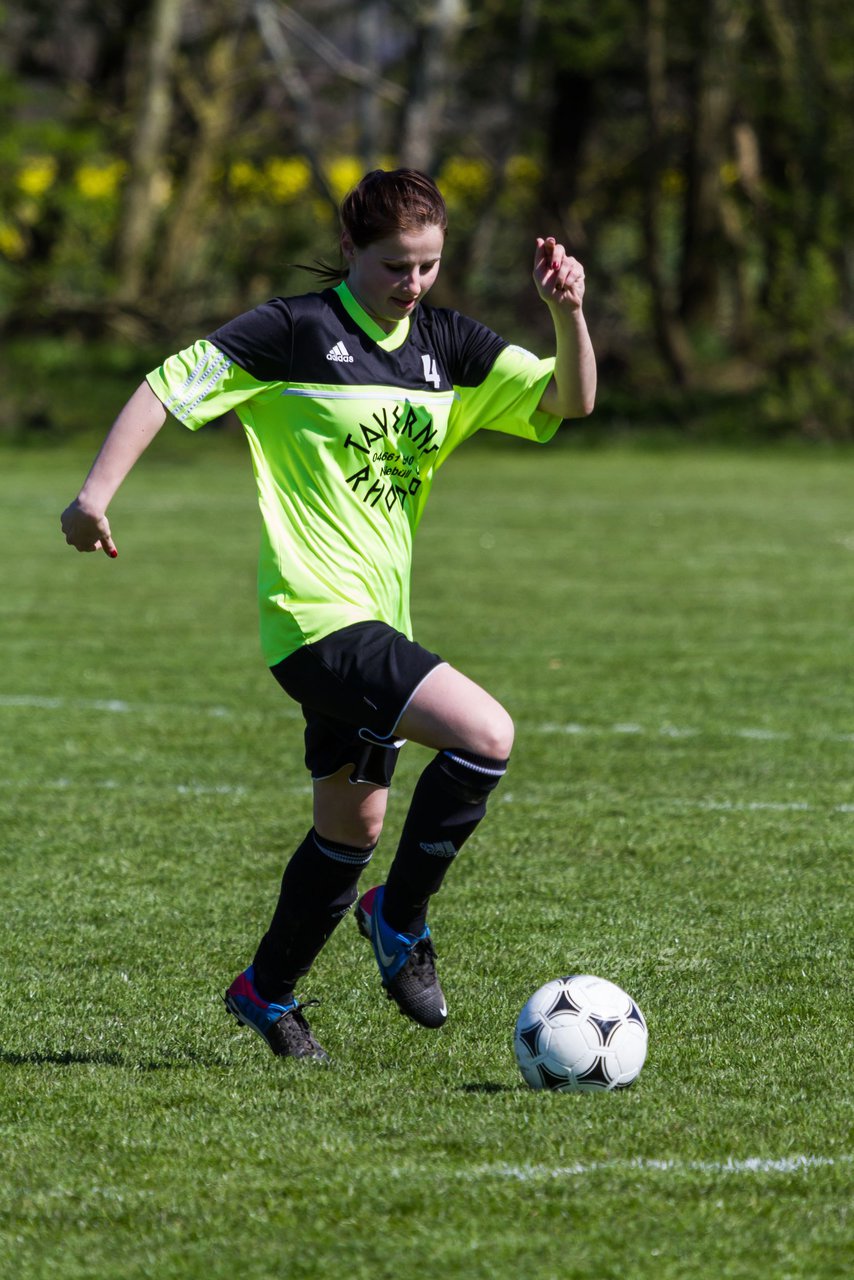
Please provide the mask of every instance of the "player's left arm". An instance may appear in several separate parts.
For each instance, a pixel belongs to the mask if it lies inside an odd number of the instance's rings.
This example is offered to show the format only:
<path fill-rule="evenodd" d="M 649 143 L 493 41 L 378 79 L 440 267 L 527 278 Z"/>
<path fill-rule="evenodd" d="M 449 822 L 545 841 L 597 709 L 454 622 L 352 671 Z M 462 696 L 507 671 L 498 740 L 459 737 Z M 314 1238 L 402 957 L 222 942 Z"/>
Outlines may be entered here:
<path fill-rule="evenodd" d="M 554 374 L 545 389 L 539 403 L 540 409 L 563 418 L 586 417 L 594 408 L 597 380 L 596 360 L 582 308 L 585 287 L 583 266 L 552 237 L 537 239 L 533 276 L 539 295 L 549 308 L 555 329 L 556 351 Z"/>

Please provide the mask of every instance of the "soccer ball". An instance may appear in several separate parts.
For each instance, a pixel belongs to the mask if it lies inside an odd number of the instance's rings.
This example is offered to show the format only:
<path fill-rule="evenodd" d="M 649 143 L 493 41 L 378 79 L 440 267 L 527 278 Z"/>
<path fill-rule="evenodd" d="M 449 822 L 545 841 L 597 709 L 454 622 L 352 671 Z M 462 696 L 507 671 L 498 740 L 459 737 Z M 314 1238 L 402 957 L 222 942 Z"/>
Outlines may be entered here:
<path fill-rule="evenodd" d="M 515 1026 L 514 1049 L 519 1068 L 526 1083 L 533 1089 L 573 1092 L 609 1091 L 629 1086 L 638 1077 L 646 1057 L 648 1033 L 645 1017 L 628 994 L 612 982 L 590 975 L 571 975 L 550 981 L 536 991 L 523 1007 Z"/>

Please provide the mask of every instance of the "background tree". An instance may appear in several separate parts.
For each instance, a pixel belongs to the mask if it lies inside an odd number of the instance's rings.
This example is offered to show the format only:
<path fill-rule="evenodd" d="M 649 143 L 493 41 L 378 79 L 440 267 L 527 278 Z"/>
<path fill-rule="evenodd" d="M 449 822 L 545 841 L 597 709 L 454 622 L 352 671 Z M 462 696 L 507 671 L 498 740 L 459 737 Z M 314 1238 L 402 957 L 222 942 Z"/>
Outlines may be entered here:
<path fill-rule="evenodd" d="M 43 336 L 146 340 L 184 337 L 272 294 L 307 284 L 291 264 L 336 251 L 336 203 L 367 166 L 416 163 L 436 173 L 449 199 L 452 231 L 437 299 L 479 309 L 510 337 L 536 347 L 549 323 L 530 296 L 529 265 L 531 238 L 539 227 L 559 233 L 588 265 L 591 317 L 605 374 L 603 396 L 664 397 L 678 418 L 701 393 L 738 395 L 765 431 L 849 437 L 854 345 L 851 253 L 854 11 L 826 0 L 648 0 L 420 0 L 306 0 L 297 7 L 270 0 L 34 0 L 6 6 L 0 56 L 0 324 L 9 350 L 15 335 Z M 18 376 L 7 356 L 7 387 Z"/>
<path fill-rule="evenodd" d="M 166 174 L 167 149 L 173 113 L 175 64 L 186 0 L 154 0 L 145 37 L 144 72 L 135 113 L 136 122 L 129 150 L 129 176 L 126 184 L 117 239 L 117 258 L 120 296 L 132 302 L 138 299 L 145 273 L 149 247 L 153 239 L 160 206 L 160 190 Z"/>

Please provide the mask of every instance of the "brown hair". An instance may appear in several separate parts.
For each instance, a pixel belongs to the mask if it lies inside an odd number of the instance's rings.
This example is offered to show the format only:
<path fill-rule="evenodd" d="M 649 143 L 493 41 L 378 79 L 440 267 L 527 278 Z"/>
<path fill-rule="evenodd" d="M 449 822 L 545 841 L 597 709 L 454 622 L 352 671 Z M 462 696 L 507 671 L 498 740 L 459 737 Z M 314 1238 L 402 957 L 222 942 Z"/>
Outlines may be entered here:
<path fill-rule="evenodd" d="M 340 210 L 341 228 L 347 231 L 356 247 L 363 248 L 398 232 L 418 230 L 430 226 L 437 226 L 446 233 L 448 223 L 446 203 L 437 186 L 428 175 L 416 169 L 400 168 L 389 171 L 378 169 L 368 172 L 343 200 Z M 347 277 L 347 267 L 342 264 L 336 267 L 317 259 L 314 265 L 305 268 L 328 283 L 337 283 Z"/>

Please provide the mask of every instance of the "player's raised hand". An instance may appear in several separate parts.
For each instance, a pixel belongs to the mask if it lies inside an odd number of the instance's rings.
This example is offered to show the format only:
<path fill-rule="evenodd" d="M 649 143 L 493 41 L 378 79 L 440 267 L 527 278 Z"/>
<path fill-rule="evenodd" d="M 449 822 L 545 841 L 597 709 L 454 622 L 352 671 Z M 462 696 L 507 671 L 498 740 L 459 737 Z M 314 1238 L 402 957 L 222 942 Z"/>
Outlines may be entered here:
<path fill-rule="evenodd" d="M 582 265 L 575 258 L 568 254 L 564 246 L 556 241 L 554 237 L 537 238 L 533 272 L 534 282 L 541 297 L 547 304 L 577 310 L 581 308 L 584 292 L 584 271 Z"/>
<path fill-rule="evenodd" d="M 66 542 L 81 552 L 90 552 L 102 550 L 111 558 L 116 558 L 118 553 L 111 536 L 110 526 L 106 515 L 86 511 L 81 507 L 79 499 L 75 499 L 62 513 L 61 524 Z"/>

